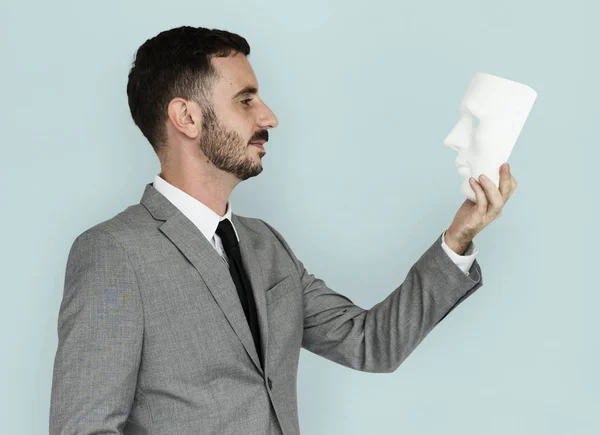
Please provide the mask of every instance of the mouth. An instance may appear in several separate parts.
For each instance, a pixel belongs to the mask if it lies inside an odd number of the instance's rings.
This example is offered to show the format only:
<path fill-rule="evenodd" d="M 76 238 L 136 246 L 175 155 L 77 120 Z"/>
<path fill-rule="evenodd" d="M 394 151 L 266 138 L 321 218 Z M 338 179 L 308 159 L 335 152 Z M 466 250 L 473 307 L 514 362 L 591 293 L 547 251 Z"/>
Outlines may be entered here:
<path fill-rule="evenodd" d="M 252 145 L 264 151 L 264 146 L 265 141 L 259 141 L 257 142 L 252 142 L 248 145 Z"/>

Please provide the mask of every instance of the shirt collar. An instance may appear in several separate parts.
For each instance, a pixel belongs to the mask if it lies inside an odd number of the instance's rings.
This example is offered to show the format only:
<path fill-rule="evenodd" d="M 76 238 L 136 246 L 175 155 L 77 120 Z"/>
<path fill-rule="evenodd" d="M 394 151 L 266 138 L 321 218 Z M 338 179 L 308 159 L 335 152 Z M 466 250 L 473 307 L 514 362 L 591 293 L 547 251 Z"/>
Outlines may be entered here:
<path fill-rule="evenodd" d="M 239 243 L 239 236 L 232 221 L 232 213 L 230 201 L 227 203 L 225 216 L 220 216 L 207 206 L 187 193 L 171 184 L 165 180 L 157 173 L 154 178 L 153 187 L 175 206 L 198 228 L 208 241 L 211 241 L 215 233 L 219 223 L 224 219 L 228 219 L 234 229 L 238 241 Z"/>

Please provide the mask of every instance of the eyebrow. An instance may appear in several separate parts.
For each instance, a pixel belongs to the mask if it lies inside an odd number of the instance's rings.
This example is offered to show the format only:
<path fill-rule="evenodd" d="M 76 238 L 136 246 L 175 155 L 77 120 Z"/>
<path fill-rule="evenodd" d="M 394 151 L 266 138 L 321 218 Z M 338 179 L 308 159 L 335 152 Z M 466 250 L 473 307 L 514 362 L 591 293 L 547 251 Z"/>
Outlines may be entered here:
<path fill-rule="evenodd" d="M 233 99 L 239 98 L 238 97 L 246 94 L 250 94 L 254 95 L 257 94 L 258 90 L 256 87 L 252 86 L 246 86 L 235 94 L 232 98 Z"/>

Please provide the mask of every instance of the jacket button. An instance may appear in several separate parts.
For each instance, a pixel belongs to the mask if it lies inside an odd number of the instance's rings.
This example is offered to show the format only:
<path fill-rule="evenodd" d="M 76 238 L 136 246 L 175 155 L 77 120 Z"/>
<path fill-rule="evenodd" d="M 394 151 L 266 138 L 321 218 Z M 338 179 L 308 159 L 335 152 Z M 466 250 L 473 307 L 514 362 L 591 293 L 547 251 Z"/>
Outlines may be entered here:
<path fill-rule="evenodd" d="M 272 389 L 272 381 L 270 377 L 268 379 L 268 383 L 269 389 L 273 390 Z"/>

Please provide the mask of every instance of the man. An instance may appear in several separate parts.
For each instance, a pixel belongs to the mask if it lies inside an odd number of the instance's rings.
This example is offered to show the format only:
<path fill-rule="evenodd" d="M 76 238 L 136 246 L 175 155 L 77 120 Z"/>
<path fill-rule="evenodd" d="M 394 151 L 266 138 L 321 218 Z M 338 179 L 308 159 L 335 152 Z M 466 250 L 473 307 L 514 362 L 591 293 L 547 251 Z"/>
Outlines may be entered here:
<path fill-rule="evenodd" d="M 478 204 L 466 200 L 452 223 L 410 269 L 404 282 L 382 302 L 366 311 L 307 271 L 279 231 L 260 219 L 233 215 L 228 198 L 238 182 L 260 174 L 268 130 L 277 126 L 277 118 L 259 97 L 257 80 L 247 59 L 250 49 L 245 39 L 227 31 L 182 27 L 160 33 L 140 46 L 129 76 L 127 90 L 132 117 L 160 158 L 161 172 L 146 187 L 140 202 L 77 236 L 71 248 L 66 269 L 64 292 L 58 320 L 59 342 L 55 360 L 50 413 L 51 434 L 299 434 L 296 381 L 300 347 L 345 366 L 366 372 L 392 373 L 443 318 L 482 285 L 481 269 L 475 260 L 474 236 L 497 217 L 516 185 L 505 164 L 499 190 L 491 182 L 474 183 Z"/>

